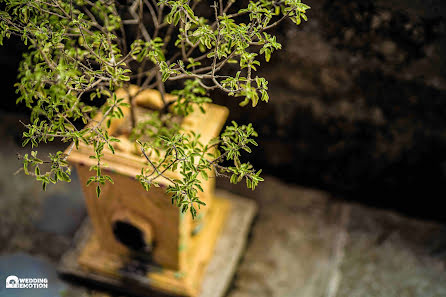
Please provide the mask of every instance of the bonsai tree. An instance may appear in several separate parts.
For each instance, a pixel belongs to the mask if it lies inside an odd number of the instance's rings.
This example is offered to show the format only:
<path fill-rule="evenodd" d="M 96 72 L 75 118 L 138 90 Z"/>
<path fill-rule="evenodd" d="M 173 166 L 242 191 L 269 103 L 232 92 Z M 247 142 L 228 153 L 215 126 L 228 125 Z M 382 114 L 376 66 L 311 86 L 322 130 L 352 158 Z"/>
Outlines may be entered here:
<path fill-rule="evenodd" d="M 95 174 L 87 182 L 95 185 L 99 198 L 102 184 L 114 181 L 102 172 L 103 150 L 107 148 L 114 152 L 113 143 L 120 140 L 106 132 L 112 119 L 123 117 L 122 107 L 130 107 L 133 132 L 130 139 L 137 142 L 141 153 L 148 161 L 137 177 L 145 190 L 157 185 L 156 180 L 170 170 L 180 170 L 182 179 L 172 180 L 167 190 L 172 196 L 172 202 L 195 216 L 197 207 L 204 203 L 198 199 L 197 193 L 202 190 L 198 176 L 209 179 L 208 172 L 213 172 L 215 176 L 227 176 L 233 184 L 245 180 L 247 187 L 253 189 L 263 180 L 251 164 L 240 160 L 242 151 L 251 152 L 251 145 L 258 145 L 253 138 L 258 137 L 251 124 L 239 125 L 234 122 L 226 128 L 219 138 L 207 143 L 200 143 L 200 135 L 183 131 L 172 121 L 172 117 L 184 117 L 197 108 L 203 110 L 203 104 L 211 101 L 207 94 L 215 88 L 239 99 L 241 107 L 250 104 L 253 108 L 261 101 L 268 102 L 267 79 L 254 75 L 261 60 L 269 61 L 273 52 L 282 48 L 270 30 L 287 18 L 298 25 L 302 19 L 307 20 L 306 10 L 310 8 L 299 0 L 252 0 L 243 7 L 234 0 L 223 1 L 175 0 L 0 0 L 0 44 L 12 35 L 19 36 L 28 47 L 19 68 L 17 88 L 17 103 L 23 103 L 31 109 L 30 121 L 25 126 L 23 146 L 30 143 L 33 148 L 56 139 L 71 143 L 66 153 L 60 151 L 43 158 L 34 151 L 22 157 L 24 172 L 41 182 L 44 190 L 49 183 L 70 182 L 70 169 L 67 158 L 71 151 L 81 143 L 92 146 L 94 153 L 91 157 L 98 162 L 90 168 Z M 142 90 L 155 88 L 161 93 L 162 105 L 160 110 L 152 113 L 148 121 L 139 122 L 135 119 L 133 100 Z M 128 92 L 128 101 L 117 96 L 116 91 L 121 88 L 128 90 L 131 83 L 140 87 L 135 95 Z M 175 97 L 174 101 L 166 100 L 166 87 Z M 154 157 L 162 151 L 162 158 Z M 48 170 L 41 169 L 46 162 Z"/>

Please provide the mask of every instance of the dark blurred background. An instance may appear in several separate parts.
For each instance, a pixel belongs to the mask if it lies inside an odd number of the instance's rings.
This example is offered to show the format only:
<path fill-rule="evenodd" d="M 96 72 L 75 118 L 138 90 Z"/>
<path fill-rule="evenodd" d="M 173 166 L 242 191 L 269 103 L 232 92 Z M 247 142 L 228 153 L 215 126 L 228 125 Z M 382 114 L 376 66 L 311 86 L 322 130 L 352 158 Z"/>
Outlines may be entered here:
<path fill-rule="evenodd" d="M 336 197 L 351 200 L 381 208 L 392 209 L 411 216 L 446 222 L 446 216 L 442 204 L 446 191 L 446 1 L 438 0 L 356 0 L 352 1 L 328 0 L 308 0 L 304 2 L 312 7 L 308 14 L 310 20 L 298 27 L 286 22 L 275 30 L 284 49 L 274 54 L 269 64 L 263 63 L 259 75 L 269 79 L 270 103 L 262 104 L 255 109 L 238 107 L 238 101 L 218 93 L 212 94 L 214 101 L 231 107 L 230 119 L 242 123 L 252 122 L 259 133 L 259 149 L 247 156 L 256 167 L 287 182 L 327 190 Z M 16 97 L 13 85 L 16 81 L 16 70 L 24 48 L 19 41 L 13 41 L 0 48 L 0 56 L 3 78 L 0 83 L 3 95 L 0 105 L 2 112 L 27 113 L 26 108 L 14 105 Z"/>

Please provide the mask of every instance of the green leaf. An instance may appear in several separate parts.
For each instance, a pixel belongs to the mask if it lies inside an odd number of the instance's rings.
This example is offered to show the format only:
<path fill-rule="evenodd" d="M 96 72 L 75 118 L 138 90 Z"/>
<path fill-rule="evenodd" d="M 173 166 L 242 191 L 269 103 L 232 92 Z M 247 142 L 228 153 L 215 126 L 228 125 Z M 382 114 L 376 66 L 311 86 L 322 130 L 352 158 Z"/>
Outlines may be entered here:
<path fill-rule="evenodd" d="M 97 185 L 96 190 L 97 198 L 99 198 L 101 193 L 101 189 L 99 185 Z"/>
<path fill-rule="evenodd" d="M 204 169 L 202 172 L 201 170 L 201 175 L 204 179 L 205 180 L 207 181 L 208 179 L 208 175 Z"/>

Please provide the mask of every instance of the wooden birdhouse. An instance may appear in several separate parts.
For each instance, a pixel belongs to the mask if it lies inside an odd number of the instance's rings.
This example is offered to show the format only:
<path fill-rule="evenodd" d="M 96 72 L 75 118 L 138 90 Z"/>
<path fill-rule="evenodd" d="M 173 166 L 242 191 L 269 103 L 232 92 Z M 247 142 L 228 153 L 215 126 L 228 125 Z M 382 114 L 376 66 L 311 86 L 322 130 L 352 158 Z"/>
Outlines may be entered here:
<path fill-rule="evenodd" d="M 165 191 L 169 181 L 161 177 L 157 180 L 161 187 L 152 187 L 147 192 L 135 177 L 140 173 L 142 167 L 147 166 L 147 161 L 129 142 L 126 150 L 124 140 L 120 145 L 125 147 L 113 153 L 104 150 L 104 173 L 112 177 L 114 184 L 108 183 L 102 187 L 101 196 L 97 197 L 94 186 L 86 186 L 88 178 L 93 174 L 89 169 L 96 161 L 88 157 L 94 154 L 91 148 L 81 145 L 78 150 L 73 150 L 68 159 L 77 169 L 81 182 L 92 227 L 92 232 L 79 252 L 77 261 L 82 268 L 108 278 L 120 280 L 129 276 L 138 275 L 152 287 L 167 293 L 186 296 L 196 296 L 199 292 L 200 285 L 206 265 L 212 255 L 215 243 L 230 206 L 227 200 L 214 197 L 215 179 L 202 180 L 204 192 L 199 194 L 201 200 L 208 204 L 199 210 L 197 218 L 193 220 L 189 212 L 183 213 L 176 205 L 172 205 L 170 197 Z M 206 114 L 197 110 L 183 119 L 181 123 L 182 128 L 201 134 L 201 142 L 206 143 L 220 133 L 229 112 L 225 107 L 212 104 L 205 104 Z M 140 93 L 133 102 L 141 106 L 156 107 L 161 99 L 156 91 L 147 90 Z M 113 120 L 108 133 L 120 137 L 126 125 L 124 120 Z M 119 91 L 118 97 L 123 98 L 127 96 L 127 92 Z M 132 86 L 130 92 L 136 93 L 138 87 Z M 174 171 L 169 177 L 174 178 L 178 177 Z"/>

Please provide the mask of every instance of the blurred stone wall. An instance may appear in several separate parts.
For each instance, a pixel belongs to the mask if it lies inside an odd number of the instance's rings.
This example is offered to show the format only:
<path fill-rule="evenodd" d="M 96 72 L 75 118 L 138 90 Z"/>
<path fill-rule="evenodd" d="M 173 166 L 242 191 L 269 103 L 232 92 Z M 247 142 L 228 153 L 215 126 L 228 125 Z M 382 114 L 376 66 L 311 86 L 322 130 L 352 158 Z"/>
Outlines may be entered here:
<path fill-rule="evenodd" d="M 279 40 L 283 45 L 283 51 L 274 54 L 269 64 L 263 63 L 261 74 L 270 81 L 270 102 L 254 110 L 248 107 L 239 108 L 232 98 L 216 95 L 217 101 L 232 106 L 231 118 L 240 122 L 253 122 L 260 134 L 259 141 L 261 149 L 256 150 L 252 160 L 255 165 L 290 182 L 323 188 L 337 195 L 382 207 L 390 207 L 411 214 L 439 219 L 446 219 L 439 206 L 446 193 L 444 186 L 446 181 L 446 1 L 436 0 L 424 1 L 418 0 L 357 0 L 351 1 L 329 0 L 306 0 L 312 8 L 308 14 L 309 21 L 297 28 L 289 23 L 278 28 Z"/>

